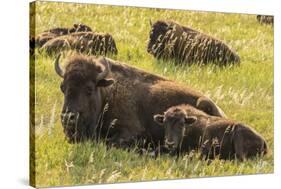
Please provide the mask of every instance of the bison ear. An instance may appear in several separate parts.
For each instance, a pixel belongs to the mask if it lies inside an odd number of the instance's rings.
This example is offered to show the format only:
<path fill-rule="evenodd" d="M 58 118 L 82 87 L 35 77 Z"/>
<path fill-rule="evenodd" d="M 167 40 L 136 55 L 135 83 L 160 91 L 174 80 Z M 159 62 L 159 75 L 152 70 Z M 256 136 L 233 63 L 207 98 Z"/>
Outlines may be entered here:
<path fill-rule="evenodd" d="M 113 79 L 102 79 L 100 80 L 99 80 L 96 86 L 99 87 L 106 87 L 111 85 L 115 82 L 114 81 Z"/>
<path fill-rule="evenodd" d="M 158 115 L 154 115 L 153 117 L 154 121 L 160 125 L 163 125 L 164 121 L 164 115 L 156 114 Z"/>
<path fill-rule="evenodd" d="M 197 121 L 197 118 L 194 116 L 185 116 L 184 122 L 186 123 L 184 124 L 190 125 Z"/>

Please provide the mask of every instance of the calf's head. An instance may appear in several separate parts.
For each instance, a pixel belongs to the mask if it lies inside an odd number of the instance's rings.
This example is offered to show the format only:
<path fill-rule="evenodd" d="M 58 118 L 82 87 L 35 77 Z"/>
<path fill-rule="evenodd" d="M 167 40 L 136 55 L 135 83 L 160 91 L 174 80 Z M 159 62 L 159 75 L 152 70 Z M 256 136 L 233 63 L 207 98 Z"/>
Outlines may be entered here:
<path fill-rule="evenodd" d="M 61 90 L 64 95 L 64 102 L 61 114 L 61 120 L 64 131 L 69 143 L 78 142 L 84 139 L 89 139 L 94 137 L 95 129 L 100 115 L 103 110 L 106 98 L 105 88 L 113 84 L 114 80 L 106 78 L 110 72 L 110 68 L 108 62 L 105 58 L 96 59 L 92 57 L 88 57 L 80 55 L 70 58 L 64 71 L 62 70 L 59 64 L 60 55 L 56 58 L 55 65 L 55 72 L 64 79 L 61 84 Z"/>
<path fill-rule="evenodd" d="M 182 142 L 185 134 L 185 128 L 193 124 L 197 119 L 196 117 L 192 116 L 188 116 L 182 109 L 176 108 L 170 108 L 162 115 L 158 114 L 154 116 L 154 121 L 159 124 L 159 125 L 164 126 L 165 134 L 165 144 L 168 148 L 173 149 L 181 148 L 180 147 Z"/>

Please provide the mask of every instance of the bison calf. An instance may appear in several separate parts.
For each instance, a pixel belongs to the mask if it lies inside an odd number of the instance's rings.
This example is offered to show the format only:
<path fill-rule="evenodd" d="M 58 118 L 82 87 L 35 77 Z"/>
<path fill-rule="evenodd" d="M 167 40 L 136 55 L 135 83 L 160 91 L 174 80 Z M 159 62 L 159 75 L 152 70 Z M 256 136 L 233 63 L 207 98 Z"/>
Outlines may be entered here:
<path fill-rule="evenodd" d="M 200 147 L 201 157 L 207 159 L 212 159 L 217 156 L 221 159 L 232 159 L 236 158 L 242 160 L 259 155 L 267 154 L 267 146 L 265 140 L 251 128 L 241 123 L 224 118 L 221 117 L 211 116 L 195 108 L 188 105 L 180 105 L 169 108 L 163 115 L 155 115 L 154 119 L 159 125 L 164 125 L 165 133 L 165 142 L 166 148 L 173 150 L 176 149 L 180 152 L 188 151 Z"/>
<path fill-rule="evenodd" d="M 240 57 L 225 44 L 221 41 L 212 37 L 187 27 L 183 26 L 171 21 L 158 21 L 153 24 L 150 34 L 150 37 L 147 49 L 148 52 L 158 59 L 173 59 L 180 63 L 185 63 L 190 64 L 196 62 L 205 64 L 209 62 L 214 62 L 220 65 L 224 65 L 228 63 L 236 63 L 240 62 Z"/>
<path fill-rule="evenodd" d="M 55 54 L 56 54 L 64 50 L 74 50 L 78 52 L 83 53 L 94 55 L 99 55 L 116 54 L 118 53 L 117 49 L 116 44 L 113 38 L 110 34 L 104 34 L 89 32 L 80 32 L 76 33 L 73 33 L 68 35 L 60 36 L 48 41 L 40 50 L 45 50 L 48 55 Z"/>
<path fill-rule="evenodd" d="M 165 145 L 160 147 L 157 152 L 164 153 L 169 152 L 169 150 L 173 154 L 177 153 L 177 154 L 185 152 L 189 152 L 193 150 L 199 149 L 201 141 L 205 128 L 207 124 L 208 116 L 203 112 L 197 109 L 187 105 L 182 105 L 176 106 L 171 107 L 162 114 L 157 114 L 153 117 L 155 122 L 159 125 L 164 127 L 165 133 Z"/>

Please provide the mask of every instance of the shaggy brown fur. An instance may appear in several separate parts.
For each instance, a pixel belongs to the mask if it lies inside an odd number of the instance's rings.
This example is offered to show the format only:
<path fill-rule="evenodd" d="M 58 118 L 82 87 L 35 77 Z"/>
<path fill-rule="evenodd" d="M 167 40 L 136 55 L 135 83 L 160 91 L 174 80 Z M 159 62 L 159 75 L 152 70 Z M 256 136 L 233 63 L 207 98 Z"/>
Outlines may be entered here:
<path fill-rule="evenodd" d="M 63 79 L 61 87 L 64 94 L 64 105 L 62 113 L 62 124 L 68 137 L 70 142 L 80 141 L 84 138 L 89 139 L 98 138 L 107 139 L 108 143 L 121 147 L 128 146 L 137 141 L 144 139 L 149 143 L 156 145 L 164 142 L 164 129 L 156 124 L 153 120 L 153 115 L 162 112 L 171 106 L 179 104 L 186 103 L 196 107 L 198 105 L 203 109 L 210 111 L 209 114 L 219 116 L 224 116 L 224 114 L 216 104 L 208 98 L 190 88 L 179 85 L 174 82 L 161 77 L 141 70 L 120 62 L 105 58 L 98 59 L 92 56 L 77 55 L 73 57 L 69 57 L 66 63 L 66 69 L 62 70 L 56 65 L 56 71 Z M 99 76 L 102 70 L 109 70 L 102 78 Z M 71 117 L 72 126 L 68 126 L 68 117 Z M 201 106 L 202 101 L 205 107 Z M 75 119 L 78 114 L 79 118 Z"/>
<path fill-rule="evenodd" d="M 180 152 L 184 152 L 201 147 L 201 157 L 213 159 L 216 155 L 221 159 L 232 159 L 236 157 L 240 160 L 265 154 L 267 151 L 267 146 L 265 140 L 251 128 L 241 123 L 224 118 L 221 117 L 211 116 L 189 105 L 185 104 L 183 105 L 175 106 L 170 108 L 162 115 L 155 115 L 154 120 L 159 124 L 164 126 L 165 130 L 166 146 L 172 150 L 177 150 Z"/>
<path fill-rule="evenodd" d="M 171 21 L 158 21 L 153 24 L 150 34 L 150 37 L 147 49 L 148 52 L 158 59 L 173 59 L 177 61 L 175 62 L 190 64 L 196 62 L 205 64 L 209 62 L 217 63 L 220 65 L 225 65 L 228 63 L 236 63 L 240 62 L 240 57 L 225 44 L 221 41 L 205 34 L 199 32 L 190 28 L 183 26 Z"/>
<path fill-rule="evenodd" d="M 259 23 L 264 24 L 272 24 L 273 26 L 274 22 L 274 17 L 272 16 L 261 15 L 257 15 L 257 19 Z"/>
<path fill-rule="evenodd" d="M 54 38 L 54 39 L 50 40 L 46 43 L 44 45 L 40 50 L 45 50 L 48 55 L 49 53 L 49 55 L 58 53 L 64 50 L 74 50 L 78 52 L 83 53 L 94 55 L 99 55 L 116 54 L 118 53 L 117 48 L 115 42 L 113 38 L 110 34 L 104 34 L 89 32 L 77 32 L 79 33 L 74 33 Z"/>
<path fill-rule="evenodd" d="M 39 35 L 36 37 L 35 42 L 35 46 L 40 48 L 41 47 L 47 42 L 50 40 L 55 38 L 59 36 L 66 35 L 71 33 L 80 32 L 90 32 L 93 30 L 88 26 L 80 23 L 78 24 L 74 24 L 72 28 L 55 28 L 48 30 L 47 30 L 43 32 Z"/>
<path fill-rule="evenodd" d="M 210 124 L 206 129 L 203 138 L 203 143 L 201 147 L 201 156 L 207 159 L 208 158 L 212 159 L 217 156 L 221 159 L 232 159 L 236 158 L 242 161 L 247 158 L 250 158 L 263 155 L 267 153 L 267 145 L 263 137 L 251 128 L 241 123 L 233 121 L 227 120 L 220 120 Z"/>

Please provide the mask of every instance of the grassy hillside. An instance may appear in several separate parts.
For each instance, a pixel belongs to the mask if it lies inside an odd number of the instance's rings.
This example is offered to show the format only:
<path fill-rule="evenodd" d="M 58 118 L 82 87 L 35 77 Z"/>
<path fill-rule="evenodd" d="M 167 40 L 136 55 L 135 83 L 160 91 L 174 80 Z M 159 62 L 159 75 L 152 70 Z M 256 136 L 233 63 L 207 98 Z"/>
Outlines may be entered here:
<path fill-rule="evenodd" d="M 245 123 L 251 126 L 264 136 L 269 145 L 270 151 L 268 155 L 262 159 L 249 160 L 242 163 L 234 161 L 222 161 L 216 160 L 210 165 L 198 160 L 198 153 L 190 154 L 182 157 L 177 161 L 172 157 L 163 156 L 156 160 L 130 152 L 114 149 L 107 150 L 103 144 L 88 143 L 71 145 L 66 142 L 60 122 L 60 113 L 63 101 L 63 96 L 59 88 L 61 80 L 55 73 L 53 66 L 54 57 L 49 57 L 39 54 L 36 50 L 35 59 L 35 112 L 36 116 L 35 123 L 35 148 L 36 164 L 35 169 L 37 186 L 62 185 L 72 185 L 96 183 L 106 183 L 149 180 L 234 175 L 264 173 L 272 173 L 274 164 L 273 157 L 273 32 L 272 26 L 260 25 L 256 20 L 255 15 L 228 14 L 187 11 L 183 11 L 101 6 L 85 4 L 51 3 L 37 2 L 36 11 L 36 34 L 53 27 L 69 27 L 74 23 L 81 22 L 92 27 L 95 31 L 111 33 L 116 41 L 119 54 L 113 58 L 126 63 L 169 78 L 200 91 L 213 99 L 225 112 L 231 118 Z M 149 19 L 153 21 L 160 19 L 170 19 L 221 39 L 237 51 L 241 59 L 241 65 L 222 69 L 212 66 L 175 66 L 168 62 L 156 61 L 151 55 L 146 52 L 146 47 L 150 28 Z"/>

